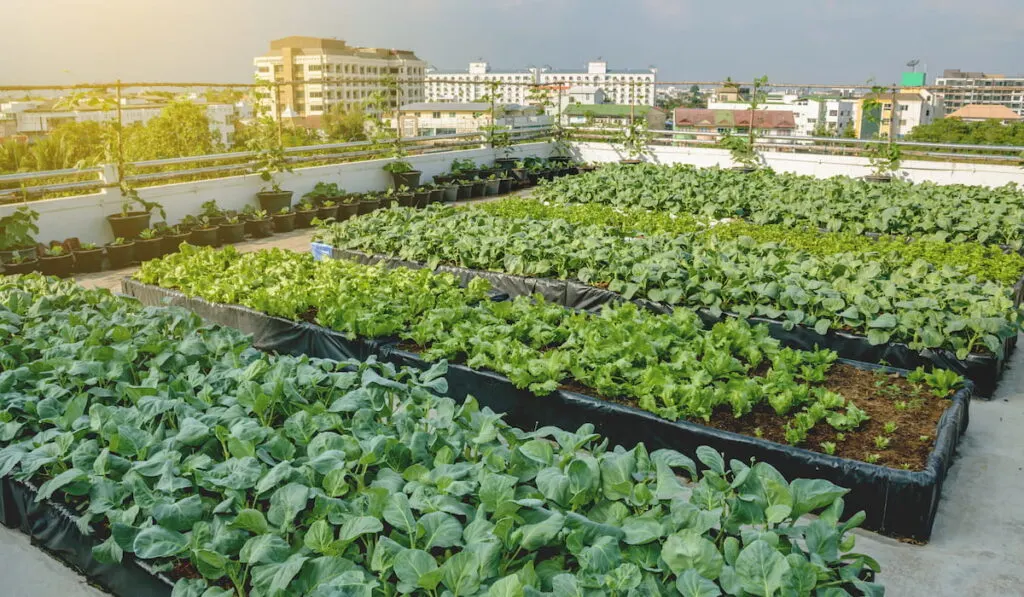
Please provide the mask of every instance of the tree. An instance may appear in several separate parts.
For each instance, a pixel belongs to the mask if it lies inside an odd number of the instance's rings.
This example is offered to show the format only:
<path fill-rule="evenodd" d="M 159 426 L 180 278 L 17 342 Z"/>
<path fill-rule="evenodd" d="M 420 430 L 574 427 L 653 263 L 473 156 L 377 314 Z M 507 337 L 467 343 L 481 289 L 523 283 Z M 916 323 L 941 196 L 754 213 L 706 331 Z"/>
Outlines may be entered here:
<path fill-rule="evenodd" d="M 144 125 L 136 124 L 126 128 L 123 132 L 124 156 L 126 161 L 135 161 L 201 155 L 215 153 L 221 149 L 216 133 L 210 129 L 210 123 L 204 107 L 188 101 L 175 101 L 165 107 L 159 115 L 151 119 Z"/>
<path fill-rule="evenodd" d="M 965 122 L 958 118 L 944 118 L 925 125 L 920 125 L 914 128 L 907 136 L 908 140 L 916 141 L 942 143 L 956 143 L 986 145 L 1019 145 L 1024 144 L 1024 123 L 1013 123 L 1004 125 L 1000 120 L 989 120 L 981 122 Z"/>
<path fill-rule="evenodd" d="M 692 85 L 689 91 L 689 96 L 686 101 L 686 107 L 691 108 L 707 108 L 707 102 L 705 97 L 702 93 L 698 85 Z"/>
<path fill-rule="evenodd" d="M 366 140 L 366 115 L 360 107 L 350 110 L 345 110 L 343 104 L 334 104 L 322 117 L 322 129 L 328 140 L 335 142 L 346 142 Z"/>

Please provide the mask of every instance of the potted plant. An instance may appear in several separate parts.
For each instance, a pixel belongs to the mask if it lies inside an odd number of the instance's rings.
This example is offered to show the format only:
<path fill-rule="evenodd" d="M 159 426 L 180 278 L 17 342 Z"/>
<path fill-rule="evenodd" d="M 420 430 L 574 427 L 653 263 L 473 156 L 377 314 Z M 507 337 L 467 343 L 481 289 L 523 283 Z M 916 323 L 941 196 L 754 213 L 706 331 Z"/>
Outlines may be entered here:
<path fill-rule="evenodd" d="M 421 186 L 414 191 L 414 202 L 413 206 L 420 209 L 425 208 L 430 201 L 431 194 L 431 190 L 429 186 Z"/>
<path fill-rule="evenodd" d="M 372 212 L 379 208 L 381 203 L 379 197 L 371 193 L 368 193 L 362 197 L 359 203 L 358 211 L 358 215 L 364 215 Z"/>
<path fill-rule="evenodd" d="M 295 228 L 295 220 L 296 214 L 286 207 L 273 215 L 273 225 L 276 233 L 292 232 Z"/>
<path fill-rule="evenodd" d="M 490 174 L 484 182 L 485 182 L 484 196 L 493 196 L 498 194 L 500 189 L 500 181 L 496 174 Z"/>
<path fill-rule="evenodd" d="M 5 263 L 11 261 L 20 254 L 25 260 L 36 255 L 34 235 L 39 233 L 37 222 L 40 214 L 27 206 L 23 205 L 10 214 L 0 218 L 0 263 Z"/>
<path fill-rule="evenodd" d="M 338 211 L 338 207 L 334 200 L 329 199 L 324 201 L 323 201 L 317 211 L 317 218 L 322 221 L 325 221 L 331 219 L 336 219 Z"/>
<path fill-rule="evenodd" d="M 135 242 L 118 236 L 113 242 L 106 245 L 107 256 L 109 260 L 111 269 L 119 269 L 129 266 L 135 259 Z"/>
<path fill-rule="evenodd" d="M 280 142 L 276 121 L 268 114 L 260 114 L 252 128 L 252 136 L 248 143 L 248 148 L 256 154 L 252 166 L 252 172 L 257 173 L 264 183 L 257 195 L 260 207 L 264 211 L 275 213 L 284 207 L 291 207 L 292 192 L 282 190 L 279 178 L 281 174 L 292 172 L 288 159 Z"/>
<path fill-rule="evenodd" d="M 251 211 L 247 219 L 246 228 L 247 232 L 254 238 L 265 238 L 273 235 L 273 223 L 269 214 L 263 209 Z"/>
<path fill-rule="evenodd" d="M 509 175 L 503 175 L 499 180 L 499 189 L 498 193 L 502 195 L 508 194 L 512 192 L 513 187 L 515 179 Z"/>
<path fill-rule="evenodd" d="M 103 264 L 104 252 L 102 248 L 93 243 L 82 243 L 77 250 L 73 250 L 76 271 L 83 273 L 100 272 Z"/>
<path fill-rule="evenodd" d="M 529 185 L 529 178 L 527 170 L 527 166 L 525 161 L 517 161 L 514 166 L 510 171 L 511 176 L 514 178 L 516 182 L 515 186 L 520 187 L 525 187 Z"/>
<path fill-rule="evenodd" d="M 471 180 L 459 178 L 456 182 L 458 188 L 457 199 L 458 201 L 471 199 L 473 195 L 473 183 Z"/>
<path fill-rule="evenodd" d="M 213 247 L 218 245 L 219 241 L 219 226 L 212 224 L 206 216 L 202 216 L 197 223 L 196 226 L 192 228 L 189 243 L 196 246 L 204 246 Z"/>
<path fill-rule="evenodd" d="M 133 239 L 139 236 L 141 232 L 150 226 L 151 213 L 155 208 L 159 212 L 162 218 L 166 220 L 166 214 L 162 205 L 156 202 L 147 201 L 138 196 L 138 192 L 124 181 L 121 185 L 122 202 L 121 213 L 107 216 L 114 236 L 129 239 Z M 138 205 L 142 210 L 133 210 L 133 205 Z"/>
<path fill-rule="evenodd" d="M 637 164 L 642 162 L 644 157 L 650 152 L 651 133 L 646 119 L 634 119 L 614 135 L 613 142 L 625 156 L 627 156 L 619 161 L 624 164 Z M 558 159 L 558 157 L 552 157 L 551 161 Z"/>
<path fill-rule="evenodd" d="M 403 159 L 398 158 L 390 162 L 383 167 L 384 170 L 392 175 L 393 183 L 393 187 L 414 187 L 419 185 L 420 179 L 422 172 L 413 168 L 411 164 Z"/>
<path fill-rule="evenodd" d="M 243 242 L 245 235 L 245 222 L 240 219 L 237 215 L 227 215 L 223 223 L 219 227 L 218 234 L 219 240 L 221 244 L 229 244 Z"/>
<path fill-rule="evenodd" d="M 163 255 L 171 254 L 179 251 L 181 243 L 190 243 L 193 229 L 199 226 L 197 218 L 196 222 L 187 224 L 181 223 L 177 225 L 163 228 L 158 228 L 159 234 L 162 238 L 162 251 Z"/>
<path fill-rule="evenodd" d="M 9 275 L 26 274 L 39 271 L 39 262 L 34 253 L 30 255 L 18 252 L 2 265 L 4 273 Z"/>
<path fill-rule="evenodd" d="M 201 204 L 201 216 L 207 219 L 208 223 L 212 225 L 218 226 L 224 222 L 226 218 L 225 212 L 217 206 L 215 200 L 210 200 Z"/>
<path fill-rule="evenodd" d="M 456 159 L 452 161 L 451 168 L 452 175 L 457 179 L 471 179 L 479 175 L 479 168 L 473 160 L 468 158 L 463 159 Z"/>
<path fill-rule="evenodd" d="M 294 224 L 295 228 L 302 229 L 309 228 L 312 224 L 312 220 L 317 217 L 317 208 L 307 199 L 305 199 L 295 206 L 295 220 Z"/>
<path fill-rule="evenodd" d="M 438 203 L 442 202 L 444 198 L 444 192 L 448 185 L 441 185 L 433 184 L 428 186 L 428 197 L 427 204 Z"/>
<path fill-rule="evenodd" d="M 317 182 L 313 189 L 304 195 L 304 199 L 310 200 L 314 205 L 319 206 L 326 200 L 333 200 L 336 204 L 341 196 L 345 195 L 345 190 L 340 188 L 337 183 L 333 183 Z"/>
<path fill-rule="evenodd" d="M 404 185 L 397 187 L 397 190 L 393 188 L 388 190 L 389 203 L 396 200 L 401 207 L 415 207 L 415 195 L 409 186 Z"/>
<path fill-rule="evenodd" d="M 478 178 L 474 178 L 471 182 L 471 197 L 475 198 L 483 196 L 486 189 L 486 181 L 482 179 Z"/>
<path fill-rule="evenodd" d="M 59 244 L 55 244 L 45 251 L 40 259 L 40 270 L 44 275 L 65 278 L 72 275 L 74 268 L 74 255 Z"/>
<path fill-rule="evenodd" d="M 447 203 L 453 203 L 458 201 L 461 190 L 461 185 L 456 182 L 452 182 L 442 187 L 442 200 Z"/>
<path fill-rule="evenodd" d="M 747 138 L 735 135 L 726 132 L 715 144 L 719 147 L 728 150 L 734 165 L 731 169 L 743 172 L 754 172 L 761 164 L 761 157 L 754 148 Z"/>
<path fill-rule="evenodd" d="M 155 228 L 146 228 L 139 233 L 138 237 L 135 241 L 135 257 L 137 261 L 142 262 L 158 258 L 165 254 L 165 241 Z"/>
<path fill-rule="evenodd" d="M 359 214 L 361 202 L 358 194 L 349 194 L 344 196 L 340 199 L 340 203 L 338 210 L 337 221 L 344 221 Z"/>

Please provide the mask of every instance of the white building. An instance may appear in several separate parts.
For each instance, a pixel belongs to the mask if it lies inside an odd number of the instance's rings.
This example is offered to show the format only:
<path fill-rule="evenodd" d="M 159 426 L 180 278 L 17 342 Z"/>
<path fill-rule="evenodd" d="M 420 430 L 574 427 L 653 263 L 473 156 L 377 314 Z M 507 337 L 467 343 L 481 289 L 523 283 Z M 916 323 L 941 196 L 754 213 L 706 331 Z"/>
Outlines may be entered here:
<path fill-rule="evenodd" d="M 602 90 L 605 94 L 608 101 L 619 104 L 633 104 L 654 106 L 656 97 L 655 89 L 657 69 L 652 67 L 648 69 L 629 69 L 619 70 L 609 69 L 607 62 L 600 60 L 589 62 L 585 71 L 569 70 L 541 69 L 538 74 L 538 83 L 542 85 L 585 86 L 593 86 Z"/>
<path fill-rule="evenodd" d="M 612 70 L 604 60 L 590 61 L 585 70 L 565 70 L 546 68 L 494 71 L 486 61 L 471 62 L 467 71 L 446 71 L 432 70 L 427 73 L 425 88 L 427 101 L 475 101 L 489 94 L 494 84 L 498 82 L 497 91 L 502 102 L 527 103 L 531 98 L 531 87 L 537 85 L 556 88 L 591 87 L 601 90 L 606 96 L 605 101 L 622 104 L 654 105 L 657 68 L 643 69 Z"/>
<path fill-rule="evenodd" d="M 525 105 L 530 96 L 530 88 L 536 81 L 535 69 L 493 71 L 488 63 L 483 61 L 469 63 L 469 69 L 465 71 L 450 71 L 428 70 L 424 85 L 426 102 L 474 102 L 482 99 L 496 91 L 498 101 Z"/>
<path fill-rule="evenodd" d="M 799 97 L 792 94 L 770 94 L 766 102 L 758 104 L 758 110 L 788 112 L 793 112 L 795 127 L 792 134 L 798 136 L 811 136 L 817 131 L 823 129 L 834 135 L 841 134 L 846 127 L 850 126 L 854 117 L 855 106 L 853 100 L 838 97 L 822 96 Z M 741 110 L 750 103 L 743 101 L 713 101 L 708 103 L 708 110 Z"/>
<path fill-rule="evenodd" d="M 969 105 L 1001 105 L 1009 108 L 1019 115 L 1024 116 L 1024 76 L 1014 76 L 1008 77 L 1001 74 L 988 74 L 981 72 L 964 72 L 957 69 L 945 69 L 942 77 L 936 78 L 935 85 L 949 88 L 937 92 L 942 99 L 946 112 L 950 113 Z"/>
<path fill-rule="evenodd" d="M 400 113 L 393 121 L 395 127 L 401 127 L 403 137 L 431 136 L 475 132 L 491 125 L 491 104 L 487 102 L 421 102 L 402 106 Z M 541 114 L 538 107 L 515 104 L 496 104 L 494 124 L 515 129 L 533 126 L 550 126 L 553 122 L 550 116 Z"/>
<path fill-rule="evenodd" d="M 281 83 L 278 97 L 268 99 L 266 105 L 272 114 L 289 115 L 298 118 L 318 117 L 335 105 L 341 105 L 345 111 L 363 107 L 375 92 L 387 92 L 386 78 L 393 77 L 398 87 L 398 96 L 388 100 L 392 110 L 402 103 L 424 100 L 423 79 L 427 65 L 411 51 L 380 48 L 350 46 L 343 40 L 293 36 L 271 41 L 269 54 L 254 58 L 256 80 Z M 274 105 L 275 100 L 280 102 L 279 106 Z"/>

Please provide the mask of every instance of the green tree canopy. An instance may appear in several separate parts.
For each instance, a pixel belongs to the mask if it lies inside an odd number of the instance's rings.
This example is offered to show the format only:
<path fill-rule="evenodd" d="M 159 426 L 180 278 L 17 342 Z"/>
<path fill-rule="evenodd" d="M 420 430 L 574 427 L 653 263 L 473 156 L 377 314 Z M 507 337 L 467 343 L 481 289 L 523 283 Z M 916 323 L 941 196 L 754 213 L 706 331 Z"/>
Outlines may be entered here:
<path fill-rule="evenodd" d="M 188 101 L 175 101 L 164 108 L 161 114 L 148 121 L 145 125 L 138 124 L 125 128 L 123 135 L 125 160 L 132 161 L 201 155 L 218 152 L 221 148 L 216 133 L 210 129 L 210 123 L 204 107 Z"/>
<path fill-rule="evenodd" d="M 914 128 L 907 136 L 907 140 L 927 142 L 975 144 L 984 145 L 1024 145 L 1024 123 L 1013 123 L 1004 125 L 1000 120 L 989 120 L 981 122 L 965 122 L 958 118 L 943 118 L 926 125 L 920 125 Z"/>
<path fill-rule="evenodd" d="M 333 142 L 345 142 L 366 140 L 366 116 L 363 110 L 359 108 L 346 111 L 342 104 L 334 104 L 322 117 L 322 128 L 328 139 Z"/>

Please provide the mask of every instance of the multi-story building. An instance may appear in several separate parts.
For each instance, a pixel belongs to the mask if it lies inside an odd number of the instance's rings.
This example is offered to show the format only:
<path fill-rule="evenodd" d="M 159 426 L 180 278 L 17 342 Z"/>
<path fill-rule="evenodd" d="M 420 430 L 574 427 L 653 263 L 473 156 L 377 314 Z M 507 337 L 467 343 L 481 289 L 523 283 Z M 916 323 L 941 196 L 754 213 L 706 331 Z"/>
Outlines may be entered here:
<path fill-rule="evenodd" d="M 641 120 L 646 120 L 649 130 L 662 130 L 666 128 L 667 113 L 660 108 L 645 105 L 633 106 L 617 104 L 571 104 L 565 109 L 564 116 L 565 123 L 570 125 L 621 128 L 629 124 L 631 117 L 634 121 Z"/>
<path fill-rule="evenodd" d="M 942 97 L 944 106 L 947 112 L 952 112 L 969 105 L 1001 105 L 1009 108 L 1019 115 L 1024 116 L 1024 76 L 1007 76 L 1000 74 L 989 74 L 981 72 L 966 72 L 955 69 L 946 69 L 941 77 L 936 79 L 935 84 L 947 88 L 936 92 Z"/>
<path fill-rule="evenodd" d="M 393 49 L 350 46 L 343 40 L 296 36 L 271 41 L 269 54 L 254 58 L 257 80 L 280 84 L 275 98 L 273 93 L 264 103 L 271 113 L 303 119 L 319 117 L 334 106 L 341 105 L 345 111 L 363 107 L 377 92 L 389 93 L 389 78 L 397 85 L 390 92 L 388 110 L 394 109 L 404 102 L 424 101 L 423 79 L 427 65 L 411 51 Z"/>
<path fill-rule="evenodd" d="M 793 114 L 795 127 L 791 133 L 800 136 L 810 136 L 823 132 L 832 135 L 841 134 L 844 129 L 852 124 L 854 109 L 854 101 L 847 99 L 830 96 L 799 96 L 792 94 L 769 94 L 765 100 L 758 104 L 758 110 L 781 112 L 789 112 Z M 717 101 L 709 102 L 708 109 L 715 110 L 742 110 L 750 104 L 745 101 Z"/>
<path fill-rule="evenodd" d="M 867 95 L 854 101 L 854 116 L 857 139 L 870 139 L 876 136 L 887 137 L 891 136 L 895 139 L 901 139 L 918 125 L 928 124 L 944 115 L 944 108 L 942 98 L 925 89 L 904 88 L 895 94 L 895 99 L 892 94 Z M 872 114 L 867 114 L 863 104 L 869 100 L 877 102 Z M 896 106 L 894 111 L 893 102 L 894 98 Z"/>
<path fill-rule="evenodd" d="M 1023 118 L 1012 110 L 1002 105 L 980 105 L 970 104 L 951 113 L 947 113 L 945 118 L 953 118 L 958 119 L 964 122 L 986 122 L 992 120 L 998 121 L 1002 124 L 1017 123 Z"/>
<path fill-rule="evenodd" d="M 492 91 L 496 94 L 498 101 L 521 104 L 525 104 L 530 97 L 531 86 L 536 83 L 535 69 L 515 70 L 511 69 L 494 71 L 486 61 L 476 61 L 470 63 L 467 71 L 443 71 L 431 69 L 427 71 L 425 82 L 425 96 L 427 102 L 475 102 L 491 95 Z"/>
<path fill-rule="evenodd" d="M 428 101 L 473 101 L 489 95 L 497 83 L 497 92 L 501 101 L 519 103 L 528 103 L 532 96 L 531 87 L 538 86 L 554 88 L 591 87 L 601 90 L 609 102 L 623 104 L 654 105 L 657 68 L 619 70 L 609 69 L 606 61 L 598 60 L 588 63 L 586 70 L 568 70 L 533 67 L 521 70 L 492 70 L 486 61 L 471 62 L 467 71 L 428 71 L 426 82 L 426 96 Z"/>
<path fill-rule="evenodd" d="M 655 92 L 657 69 L 652 67 L 647 69 L 609 69 L 607 61 L 599 60 L 588 62 L 586 70 L 539 69 L 537 83 L 545 85 L 592 86 L 602 90 L 609 102 L 619 104 L 655 105 L 656 96 Z"/>
<path fill-rule="evenodd" d="M 403 137 L 431 136 L 474 132 L 479 131 L 493 124 L 514 129 L 531 126 L 552 125 L 552 117 L 542 114 L 538 107 L 515 104 L 497 104 L 495 108 L 495 116 L 492 121 L 490 102 L 421 102 L 402 106 L 400 113 L 393 120 L 396 127 L 400 127 Z"/>

